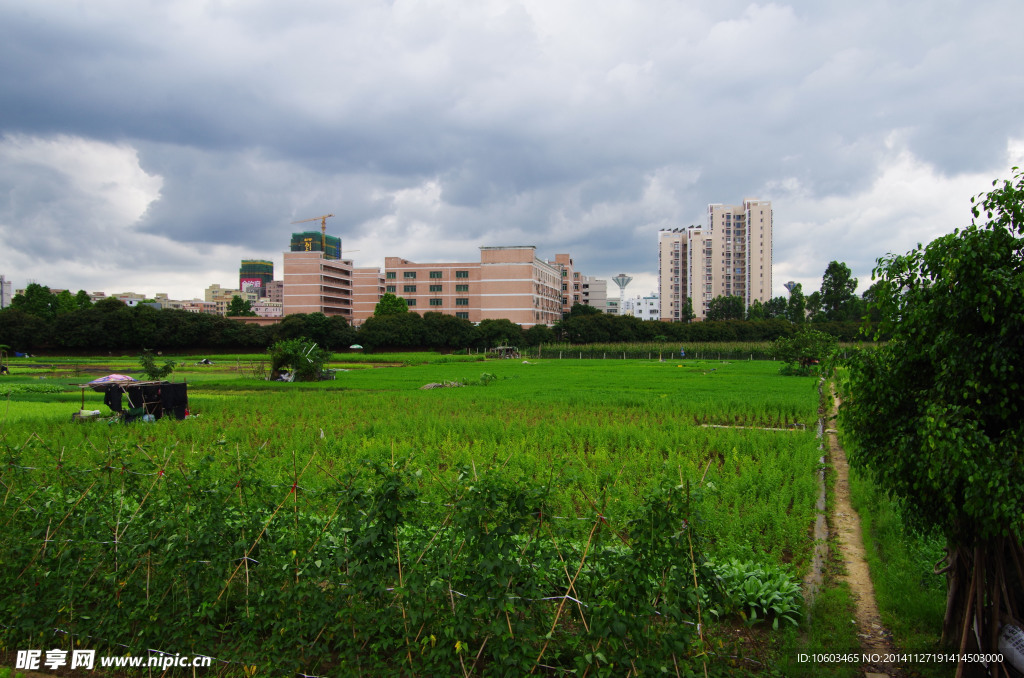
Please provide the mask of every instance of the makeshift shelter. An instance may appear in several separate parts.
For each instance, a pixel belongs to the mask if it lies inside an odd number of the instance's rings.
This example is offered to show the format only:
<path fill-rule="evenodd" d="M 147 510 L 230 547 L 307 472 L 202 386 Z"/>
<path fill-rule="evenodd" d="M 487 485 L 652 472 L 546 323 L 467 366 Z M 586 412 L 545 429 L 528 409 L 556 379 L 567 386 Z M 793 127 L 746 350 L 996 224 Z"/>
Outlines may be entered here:
<path fill-rule="evenodd" d="M 187 382 L 175 383 L 167 381 L 139 381 L 127 376 L 114 374 L 80 385 L 82 392 L 82 406 L 84 411 L 84 395 L 87 388 L 104 393 L 104 403 L 126 423 L 139 419 L 156 420 L 168 415 L 180 420 L 185 418 L 188 413 Z"/>

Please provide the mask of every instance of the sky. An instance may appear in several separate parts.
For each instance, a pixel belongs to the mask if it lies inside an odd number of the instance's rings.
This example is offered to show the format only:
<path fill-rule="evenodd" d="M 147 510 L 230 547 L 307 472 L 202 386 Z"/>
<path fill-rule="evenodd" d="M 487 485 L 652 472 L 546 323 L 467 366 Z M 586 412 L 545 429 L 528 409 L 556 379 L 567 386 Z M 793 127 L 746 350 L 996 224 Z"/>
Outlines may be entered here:
<path fill-rule="evenodd" d="M 320 225 L 291 223 L 331 212 L 327 233 L 342 237 L 344 255 L 360 267 L 382 267 L 386 255 L 419 262 L 478 261 L 480 246 L 535 245 L 542 260 L 569 252 L 579 272 L 600 277 L 634 276 L 626 296 L 653 293 L 657 283 L 657 231 L 705 223 L 708 203 L 739 204 L 748 197 L 772 201 L 774 216 L 773 295 L 784 295 L 789 279 L 814 292 L 830 260 L 846 262 L 866 290 L 875 261 L 971 223 L 970 200 L 1024 161 L 1024 73 L 1018 55 L 1024 4 L 1016 0 L 961 0 L 740 2 L 732 0 L 180 0 L 0 0 L 0 273 L 18 289 L 33 281 L 54 288 L 199 298 L 209 284 L 236 285 L 241 258 L 272 259 L 278 279 L 291 232 Z"/>

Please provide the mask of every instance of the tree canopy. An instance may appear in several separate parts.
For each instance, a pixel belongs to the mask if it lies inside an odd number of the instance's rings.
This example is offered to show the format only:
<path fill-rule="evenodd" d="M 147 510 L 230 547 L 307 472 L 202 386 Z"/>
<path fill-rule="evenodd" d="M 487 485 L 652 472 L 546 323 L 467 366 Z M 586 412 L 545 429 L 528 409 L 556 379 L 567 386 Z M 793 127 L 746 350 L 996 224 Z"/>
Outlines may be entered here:
<path fill-rule="evenodd" d="M 851 361 L 847 398 L 841 410 L 841 422 L 854 438 L 849 460 L 905 503 L 908 518 L 924 528 L 944 533 L 950 548 L 946 567 L 950 591 L 943 638 L 961 643 L 976 612 L 984 651 L 994 651 L 993 613 L 1024 608 L 1021 577 L 1015 563 L 1024 562 L 1020 541 L 1024 523 L 1024 430 L 1020 386 L 1024 360 L 1024 175 L 1015 167 L 1014 180 L 1001 183 L 974 204 L 972 224 L 902 255 L 890 255 L 878 261 L 870 297 L 880 317 L 879 331 L 890 335 L 887 345 L 857 354 Z"/>
<path fill-rule="evenodd" d="M 381 317 L 393 315 L 401 315 L 409 312 L 408 304 L 404 298 L 399 297 L 394 294 L 389 292 L 384 294 L 375 306 L 374 317 Z"/>
<path fill-rule="evenodd" d="M 250 301 L 244 299 L 239 295 L 234 295 L 229 304 L 226 312 L 226 316 L 231 317 L 250 317 L 258 315 L 252 309 L 252 305 Z"/>

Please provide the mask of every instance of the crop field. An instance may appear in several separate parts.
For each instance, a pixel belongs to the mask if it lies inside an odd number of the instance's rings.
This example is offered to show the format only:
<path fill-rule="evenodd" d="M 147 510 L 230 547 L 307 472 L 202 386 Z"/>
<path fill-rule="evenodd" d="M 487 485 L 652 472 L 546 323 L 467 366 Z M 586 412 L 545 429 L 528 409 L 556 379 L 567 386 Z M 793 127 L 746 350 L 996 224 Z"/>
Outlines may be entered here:
<path fill-rule="evenodd" d="M 783 628 L 801 619 L 798 582 L 809 566 L 820 454 L 815 433 L 818 402 L 814 379 L 779 376 L 777 362 L 688 360 L 480 360 L 475 356 L 420 356 L 377 356 L 390 367 L 336 355 L 336 380 L 305 384 L 266 382 L 249 376 L 250 356 L 219 357 L 213 367 L 198 367 L 188 360 L 172 379 L 189 381 L 190 417 L 152 423 L 70 422 L 83 400 L 77 385 L 99 375 L 92 367 L 129 372 L 131 360 L 65 360 L 16 365 L 0 385 L 0 489 L 3 494 L 0 648 L 86 646 L 139 654 L 155 651 L 213 656 L 215 673 L 227 675 L 638 675 L 750 669 L 714 636 L 716 622 L 733 619 Z M 85 391 L 85 408 L 106 411 L 101 394 Z M 461 384 L 424 390 L 426 384 Z"/>

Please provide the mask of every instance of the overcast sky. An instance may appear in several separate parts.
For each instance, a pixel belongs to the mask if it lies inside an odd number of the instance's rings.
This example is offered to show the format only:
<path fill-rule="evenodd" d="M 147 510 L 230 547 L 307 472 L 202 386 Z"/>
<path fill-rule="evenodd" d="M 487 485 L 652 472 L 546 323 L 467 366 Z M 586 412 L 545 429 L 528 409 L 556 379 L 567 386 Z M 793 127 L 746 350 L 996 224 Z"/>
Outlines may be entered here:
<path fill-rule="evenodd" d="M 708 203 L 739 204 L 745 197 L 772 200 L 774 212 L 774 295 L 791 279 L 815 291 L 830 260 L 846 261 L 866 289 L 875 260 L 970 223 L 970 199 L 1024 160 L 1024 75 L 1019 55 L 1024 6 L 1019 0 L 794 1 L 788 2 L 629 0 L 292 0 L 0 0 L 0 272 L 19 289 L 31 281 L 58 288 L 200 297 L 208 284 L 236 285 L 242 258 L 272 258 L 278 279 L 294 221 L 333 212 L 327 226 L 358 266 L 382 266 L 385 255 L 420 261 L 477 261 L 483 245 L 536 245 L 541 259 L 568 252 L 585 275 L 634 275 L 626 295 L 647 294 L 656 288 L 658 230 L 704 223 Z"/>

